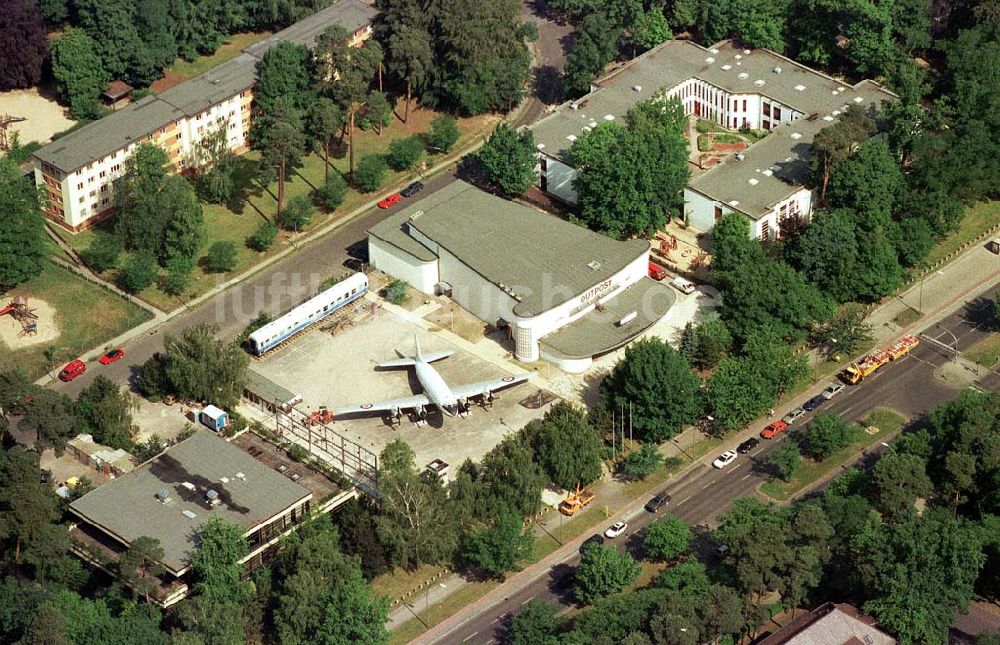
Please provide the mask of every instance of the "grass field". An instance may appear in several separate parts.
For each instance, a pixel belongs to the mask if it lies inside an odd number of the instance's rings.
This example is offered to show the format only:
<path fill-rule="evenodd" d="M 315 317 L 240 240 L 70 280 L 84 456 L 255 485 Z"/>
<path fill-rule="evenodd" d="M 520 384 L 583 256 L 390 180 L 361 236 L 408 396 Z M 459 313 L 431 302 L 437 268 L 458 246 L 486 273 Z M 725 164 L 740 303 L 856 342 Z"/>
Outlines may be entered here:
<path fill-rule="evenodd" d="M 818 462 L 804 457 L 788 482 L 778 479 L 773 479 L 761 485 L 760 491 L 775 500 L 786 500 L 799 491 L 820 479 L 838 467 L 850 457 L 867 446 L 883 441 L 897 432 L 905 422 L 905 418 L 893 411 L 885 408 L 877 408 L 861 423 L 861 428 L 872 426 L 879 428 L 874 436 L 864 432 L 859 433 L 857 440 L 837 451 L 826 459 Z"/>
<path fill-rule="evenodd" d="M 51 362 L 46 355 L 49 345 L 39 345 L 14 351 L 0 343 L 0 366 L 19 365 L 35 380 L 51 368 L 111 339 L 150 318 L 148 312 L 50 262 L 46 262 L 42 274 L 12 290 L 11 295 L 26 295 L 31 298 L 43 300 L 55 309 L 56 323 L 60 332 L 59 338 L 51 344 L 54 349 Z"/>
<path fill-rule="evenodd" d="M 192 286 L 183 298 L 168 295 L 155 285 L 138 294 L 142 299 L 165 311 L 169 311 L 204 293 L 216 285 L 280 252 L 313 230 L 346 215 L 364 204 L 417 178 L 420 174 L 415 170 L 403 172 L 387 171 L 380 191 L 364 194 L 352 188 L 348 192 L 343 203 L 332 213 L 325 213 L 317 209 L 310 224 L 297 234 L 282 232 L 277 243 L 267 252 L 259 253 L 248 248 L 244 242 L 263 222 L 273 220 L 277 205 L 277 182 L 262 188 L 250 180 L 260 153 L 250 152 L 239 157 L 238 183 L 245 187 L 245 198 L 233 208 L 226 205 L 203 204 L 206 229 L 205 250 L 214 242 L 224 240 L 234 241 L 238 250 L 238 263 L 233 272 L 222 274 L 208 274 L 199 267 L 195 271 Z M 356 161 L 366 154 L 384 154 L 392 140 L 426 132 L 437 112 L 412 108 L 407 125 L 395 119 L 390 127 L 384 128 L 382 136 L 359 130 L 355 133 Z M 297 167 L 289 171 L 286 183 L 286 201 L 297 196 L 307 196 L 324 181 L 324 161 L 319 155 L 313 154 L 305 157 Z M 452 150 L 460 149 L 474 139 L 490 131 L 498 119 L 494 115 L 457 120 L 462 135 Z M 77 251 L 85 249 L 92 242 L 96 230 L 112 230 L 112 218 L 89 230 L 73 235 L 60 231 L 60 235 Z M 331 174 L 337 172 L 347 176 L 349 163 L 345 154 L 338 158 L 331 158 Z M 424 156 L 429 168 L 441 159 L 436 156 Z M 112 279 L 114 271 L 110 271 L 103 277 Z"/>
<path fill-rule="evenodd" d="M 963 353 L 966 358 L 986 367 L 995 367 L 1000 360 L 1000 333 L 994 333 L 978 342 Z"/>
<path fill-rule="evenodd" d="M 922 317 L 923 313 L 911 308 L 906 308 L 893 318 L 893 323 L 900 327 L 906 327 L 916 322 Z"/>
<path fill-rule="evenodd" d="M 988 202 L 980 202 L 967 209 L 958 230 L 946 237 L 933 247 L 923 264 L 933 265 L 992 227 L 1000 223 L 1000 201 L 990 201 Z"/>

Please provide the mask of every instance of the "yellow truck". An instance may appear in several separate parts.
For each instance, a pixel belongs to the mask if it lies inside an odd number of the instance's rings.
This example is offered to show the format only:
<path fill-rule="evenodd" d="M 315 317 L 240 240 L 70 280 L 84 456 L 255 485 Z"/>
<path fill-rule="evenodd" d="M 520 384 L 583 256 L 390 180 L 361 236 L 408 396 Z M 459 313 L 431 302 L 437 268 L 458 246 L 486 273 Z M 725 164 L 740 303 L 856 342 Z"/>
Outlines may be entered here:
<path fill-rule="evenodd" d="M 887 348 L 874 350 L 858 361 L 852 363 L 840 374 L 843 380 L 852 385 L 856 384 L 872 374 L 885 364 L 903 357 L 919 344 L 919 339 L 915 336 L 904 336 Z"/>
<path fill-rule="evenodd" d="M 569 495 L 559 506 L 559 511 L 566 516 L 571 516 L 587 505 L 592 502 L 595 496 L 594 493 L 587 489 L 579 490 Z"/>

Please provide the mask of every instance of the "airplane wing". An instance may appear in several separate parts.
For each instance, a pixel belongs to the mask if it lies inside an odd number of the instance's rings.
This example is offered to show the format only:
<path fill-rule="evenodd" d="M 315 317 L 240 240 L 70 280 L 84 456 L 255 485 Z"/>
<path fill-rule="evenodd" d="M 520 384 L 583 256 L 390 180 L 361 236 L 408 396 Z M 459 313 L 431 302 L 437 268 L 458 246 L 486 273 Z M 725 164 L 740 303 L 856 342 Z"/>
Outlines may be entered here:
<path fill-rule="evenodd" d="M 451 388 L 454 395 L 460 399 L 466 399 L 472 397 L 483 396 L 490 392 L 494 392 L 517 384 L 528 380 L 530 374 L 527 373 L 518 375 L 509 375 L 496 379 L 469 384 L 455 386 Z"/>
<path fill-rule="evenodd" d="M 430 405 L 429 399 L 423 394 L 418 394 L 408 397 L 403 397 L 379 402 L 369 403 L 365 403 L 355 406 L 334 409 L 334 418 L 344 415 L 358 413 L 369 413 L 385 411 L 408 410 Z"/>

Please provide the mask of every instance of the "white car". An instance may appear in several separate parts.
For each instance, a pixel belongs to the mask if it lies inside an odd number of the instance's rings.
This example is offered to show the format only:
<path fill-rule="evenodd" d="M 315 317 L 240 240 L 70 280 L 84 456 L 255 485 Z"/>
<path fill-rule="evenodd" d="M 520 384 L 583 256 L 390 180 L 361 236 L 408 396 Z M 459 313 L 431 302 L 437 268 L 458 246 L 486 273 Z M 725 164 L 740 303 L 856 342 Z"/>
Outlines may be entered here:
<path fill-rule="evenodd" d="M 738 453 L 734 450 L 728 450 L 723 453 L 713 462 L 713 466 L 718 469 L 721 469 L 729 465 L 735 461 L 738 455 Z"/>
<path fill-rule="evenodd" d="M 604 534 L 608 539 L 613 539 L 623 534 L 626 530 L 628 526 L 627 523 L 619 521 L 614 524 L 607 529 Z"/>
<path fill-rule="evenodd" d="M 831 399 L 845 388 L 845 384 L 835 382 L 830 384 L 821 392 L 821 396 L 827 399 Z"/>

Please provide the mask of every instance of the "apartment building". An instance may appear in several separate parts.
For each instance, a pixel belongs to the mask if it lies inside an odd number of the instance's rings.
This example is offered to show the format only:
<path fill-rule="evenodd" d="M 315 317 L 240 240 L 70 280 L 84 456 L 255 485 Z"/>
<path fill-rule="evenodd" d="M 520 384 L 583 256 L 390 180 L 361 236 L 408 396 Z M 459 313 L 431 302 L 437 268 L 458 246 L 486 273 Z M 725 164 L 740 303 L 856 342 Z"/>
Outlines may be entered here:
<path fill-rule="evenodd" d="M 685 114 L 711 121 L 725 129 L 736 130 L 744 127 L 769 133 L 763 139 L 711 166 L 703 168 L 691 163 L 692 176 L 684 192 L 684 219 L 693 229 L 708 232 L 725 212 L 736 212 L 748 217 L 753 237 L 772 239 L 780 235 L 782 222 L 790 218 L 810 218 L 813 208 L 813 192 L 806 184 L 809 179 L 809 150 L 815 133 L 832 123 L 850 105 L 857 105 L 874 115 L 885 101 L 895 101 L 897 97 L 870 79 L 851 85 L 764 49 L 747 49 L 731 39 L 707 48 L 689 41 L 667 41 L 592 84 L 591 93 L 561 106 L 531 127 L 538 148 L 540 188 L 569 203 L 577 202 L 573 183 L 576 173 L 569 160 L 569 151 L 577 137 L 604 122 L 622 118 L 633 105 L 655 98 L 677 98 L 683 106 Z"/>
<path fill-rule="evenodd" d="M 277 43 L 287 41 L 312 46 L 317 37 L 333 25 L 341 25 L 352 34 L 352 45 L 359 46 L 371 37 L 376 10 L 360 0 L 340 0 L 328 7 L 244 49 L 239 56 L 198 76 L 183 82 L 157 95 L 148 96 L 55 141 L 37 151 L 32 158 L 36 184 L 45 188 L 49 199 L 44 211 L 47 218 L 74 232 L 88 227 L 110 214 L 114 205 L 113 182 L 123 173 L 124 163 L 140 143 L 151 142 L 165 149 L 174 172 L 182 172 L 198 164 L 200 143 L 209 135 L 225 127 L 227 147 L 238 155 L 248 148 L 257 65 L 266 51 Z"/>

